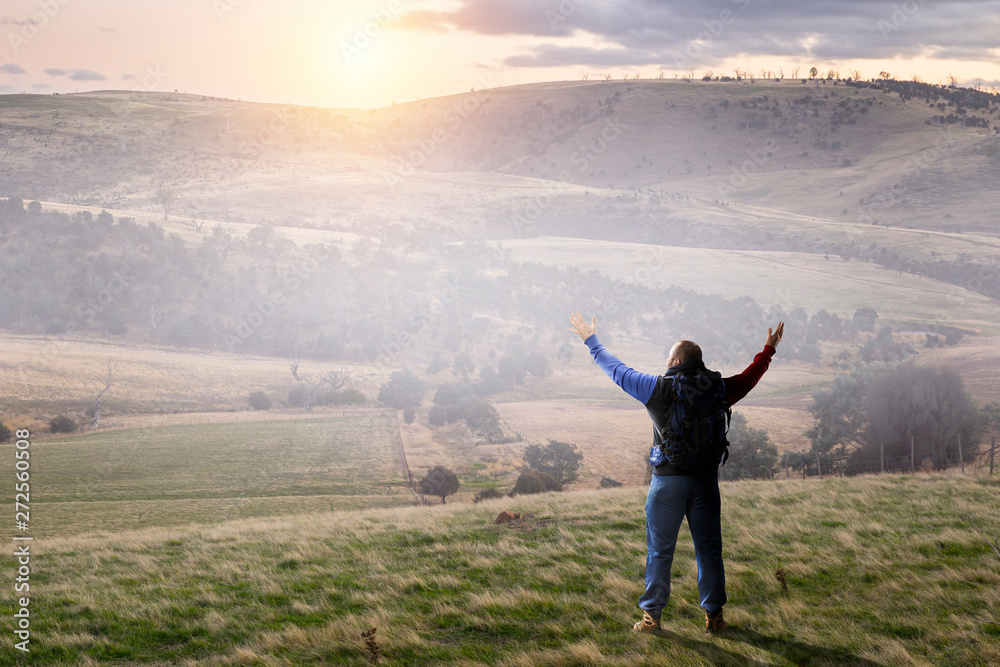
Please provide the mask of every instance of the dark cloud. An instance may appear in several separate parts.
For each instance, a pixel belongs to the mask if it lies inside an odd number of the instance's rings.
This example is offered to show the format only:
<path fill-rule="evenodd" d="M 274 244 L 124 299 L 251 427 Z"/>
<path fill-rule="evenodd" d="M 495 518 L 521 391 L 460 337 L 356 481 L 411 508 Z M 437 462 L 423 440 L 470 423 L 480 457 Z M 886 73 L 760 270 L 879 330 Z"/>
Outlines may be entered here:
<path fill-rule="evenodd" d="M 69 73 L 65 70 L 61 69 L 47 68 L 43 71 L 50 76 L 57 77 L 65 76 Z"/>
<path fill-rule="evenodd" d="M 1000 0 L 968 0 L 948 3 L 925 0 L 874 3 L 869 0 L 827 0 L 807 3 L 800 0 L 705 0 L 696 3 L 667 0 L 464 0 L 455 11 L 411 11 L 399 23 L 413 29 L 440 31 L 457 30 L 489 35 L 509 35 L 535 37 L 563 37 L 579 33 L 593 35 L 610 45 L 594 48 L 543 43 L 504 61 L 510 66 L 709 66 L 735 56 L 772 56 L 783 58 L 826 60 L 928 56 L 1000 62 L 989 50 L 997 47 L 1000 30 Z"/>
<path fill-rule="evenodd" d="M 0 66 L 0 72 L 11 74 L 26 74 L 26 71 L 20 66 L 16 64 L 12 63 L 6 63 Z"/>
<path fill-rule="evenodd" d="M 106 77 L 101 73 L 83 69 L 77 69 L 68 77 L 74 81 L 105 81 Z"/>

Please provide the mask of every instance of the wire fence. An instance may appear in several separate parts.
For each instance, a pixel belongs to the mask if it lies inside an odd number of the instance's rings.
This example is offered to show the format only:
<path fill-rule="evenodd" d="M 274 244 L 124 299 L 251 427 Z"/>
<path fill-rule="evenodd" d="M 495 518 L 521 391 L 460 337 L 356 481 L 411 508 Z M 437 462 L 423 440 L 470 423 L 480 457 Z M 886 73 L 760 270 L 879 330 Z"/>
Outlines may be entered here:
<path fill-rule="evenodd" d="M 828 461 L 824 468 L 823 457 L 786 454 L 783 458 L 778 476 L 788 478 L 795 476 L 807 477 L 850 476 L 865 474 L 892 474 L 941 471 L 951 469 L 969 470 L 977 473 L 988 471 L 988 476 L 993 476 L 996 462 L 1000 457 L 1000 448 L 993 437 L 991 444 L 972 455 L 964 453 L 961 444 L 953 451 L 919 451 L 914 448 L 907 450 L 895 450 L 887 454 L 883 451 L 878 459 L 862 460 L 860 451 Z"/>

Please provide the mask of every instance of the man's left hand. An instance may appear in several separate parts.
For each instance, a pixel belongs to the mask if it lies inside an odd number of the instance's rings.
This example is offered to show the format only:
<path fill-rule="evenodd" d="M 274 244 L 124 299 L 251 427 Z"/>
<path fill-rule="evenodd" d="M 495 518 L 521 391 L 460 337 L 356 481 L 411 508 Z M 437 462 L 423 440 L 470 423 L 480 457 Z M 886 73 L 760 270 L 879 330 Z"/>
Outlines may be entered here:
<path fill-rule="evenodd" d="M 596 335 L 596 317 L 593 317 L 591 323 L 588 324 L 579 312 L 571 314 L 571 323 L 573 326 L 572 331 L 581 337 L 582 340 L 584 341 L 592 335 Z"/>

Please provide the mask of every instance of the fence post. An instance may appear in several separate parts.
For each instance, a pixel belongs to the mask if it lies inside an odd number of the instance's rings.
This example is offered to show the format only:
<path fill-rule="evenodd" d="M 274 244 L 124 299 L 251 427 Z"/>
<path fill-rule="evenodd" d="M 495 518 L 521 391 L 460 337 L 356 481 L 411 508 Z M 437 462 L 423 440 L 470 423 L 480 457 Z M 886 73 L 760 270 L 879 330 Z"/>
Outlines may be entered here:
<path fill-rule="evenodd" d="M 884 453 L 884 441 L 880 441 L 880 474 L 885 474 Z"/>
<path fill-rule="evenodd" d="M 914 436 L 911 435 L 911 449 L 910 464 L 911 474 L 914 473 Z"/>
<path fill-rule="evenodd" d="M 963 457 L 962 448 L 961 436 L 959 433 L 958 438 L 958 448 L 961 471 L 964 475 L 964 461 Z"/>

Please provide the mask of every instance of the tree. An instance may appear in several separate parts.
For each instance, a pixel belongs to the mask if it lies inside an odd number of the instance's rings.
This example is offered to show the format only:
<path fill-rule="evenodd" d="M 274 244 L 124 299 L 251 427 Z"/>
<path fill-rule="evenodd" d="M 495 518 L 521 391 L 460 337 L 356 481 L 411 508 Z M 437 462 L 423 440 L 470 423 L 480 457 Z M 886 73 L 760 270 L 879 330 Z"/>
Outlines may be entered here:
<path fill-rule="evenodd" d="M 480 399 L 465 404 L 463 408 L 463 415 L 467 425 L 475 436 L 483 438 L 492 444 L 504 436 L 500 424 L 500 416 L 494 407 L 484 399 Z"/>
<path fill-rule="evenodd" d="M 435 405 L 429 410 L 428 417 L 429 423 L 434 426 L 444 426 L 447 420 L 445 409 L 439 405 Z"/>
<path fill-rule="evenodd" d="M 106 361 L 107 374 L 104 388 L 97 394 L 94 404 L 91 409 L 92 415 L 92 419 L 90 425 L 91 430 L 99 427 L 100 421 L 100 405 L 103 395 L 109 390 L 113 383 L 113 373 L 115 366 L 111 360 Z"/>
<path fill-rule="evenodd" d="M 452 369 L 454 374 L 459 375 L 459 374 L 466 378 L 474 371 L 476 366 L 471 356 L 468 352 L 463 350 L 458 353 L 454 359 Z"/>
<path fill-rule="evenodd" d="M 50 420 L 49 424 L 51 433 L 71 433 L 77 430 L 78 426 L 74 420 L 68 417 L 60 415 Z"/>
<path fill-rule="evenodd" d="M 920 366 L 913 364 L 904 364 L 880 373 L 872 382 L 866 403 L 867 415 L 870 423 L 868 437 L 869 457 L 876 458 L 879 445 L 884 445 L 885 450 L 908 454 L 912 440 L 917 461 L 930 458 L 936 468 L 943 468 L 948 460 L 959 461 L 958 447 L 960 441 L 966 461 L 974 457 L 982 429 L 982 419 L 972 399 L 966 390 L 961 375 L 953 368 L 941 366 Z"/>
<path fill-rule="evenodd" d="M 815 67 L 811 67 L 809 71 L 809 78 L 813 79 L 817 77 L 818 73 L 818 69 Z"/>
<path fill-rule="evenodd" d="M 578 476 L 578 470 L 583 457 L 574 444 L 562 442 L 550 438 L 547 445 L 531 445 L 526 448 L 522 457 L 529 470 L 549 474 L 561 484 L 567 484 L 576 480 Z"/>
<path fill-rule="evenodd" d="M 866 411 L 866 400 L 874 375 L 874 368 L 859 368 L 850 373 L 838 375 L 829 389 L 816 391 L 812 394 L 813 404 L 808 408 L 816 421 L 806 434 L 812 443 L 811 453 L 827 456 L 830 461 L 832 452 L 839 447 L 842 457 L 850 447 L 851 452 L 868 446 L 868 417 Z"/>
<path fill-rule="evenodd" d="M 525 361 L 526 371 L 538 379 L 543 379 L 552 375 L 552 371 L 550 367 L 547 359 L 544 355 L 537 351 L 532 351 L 527 357 Z"/>
<path fill-rule="evenodd" d="M 437 496 L 441 498 L 443 505 L 446 501 L 446 496 L 451 495 L 457 492 L 460 486 L 460 481 L 455 473 L 441 465 L 437 465 L 430 470 L 418 483 L 418 489 L 421 494 Z"/>
<path fill-rule="evenodd" d="M 4 424 L 0 421 L 0 443 L 6 442 L 13 438 L 13 432 Z"/>
<path fill-rule="evenodd" d="M 347 382 L 350 377 L 349 373 L 343 369 L 339 370 L 327 369 L 322 375 L 300 372 L 296 362 L 292 366 L 292 373 L 303 385 L 303 406 L 307 412 L 311 412 L 325 386 L 331 393 L 340 390 Z"/>
<path fill-rule="evenodd" d="M 765 431 L 748 427 L 746 417 L 741 413 L 733 413 L 728 438 L 730 444 L 729 457 L 725 465 L 720 468 L 719 475 L 721 479 L 731 480 L 748 479 L 771 479 L 777 467 L 778 459 L 778 451 Z"/>
<path fill-rule="evenodd" d="M 404 421 L 407 425 L 411 424 L 415 421 L 416 415 L 415 411 L 412 407 L 408 407 L 403 410 L 403 417 Z"/>
<path fill-rule="evenodd" d="M 163 220 L 167 222 L 169 212 L 172 210 L 177 198 L 175 191 L 164 183 L 160 183 L 157 188 L 156 194 L 156 198 L 164 210 L 164 216 Z"/>
<path fill-rule="evenodd" d="M 408 407 L 415 408 L 420 406 L 425 390 L 425 384 L 408 369 L 393 372 L 388 382 L 382 384 L 378 395 L 378 401 L 385 403 L 398 410 L 404 409 Z"/>

